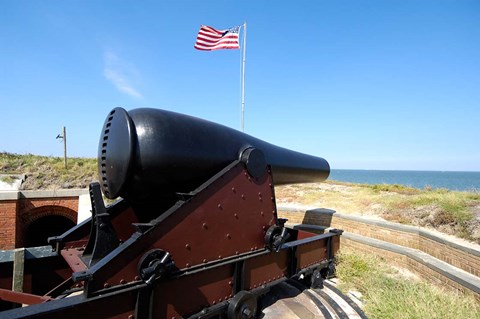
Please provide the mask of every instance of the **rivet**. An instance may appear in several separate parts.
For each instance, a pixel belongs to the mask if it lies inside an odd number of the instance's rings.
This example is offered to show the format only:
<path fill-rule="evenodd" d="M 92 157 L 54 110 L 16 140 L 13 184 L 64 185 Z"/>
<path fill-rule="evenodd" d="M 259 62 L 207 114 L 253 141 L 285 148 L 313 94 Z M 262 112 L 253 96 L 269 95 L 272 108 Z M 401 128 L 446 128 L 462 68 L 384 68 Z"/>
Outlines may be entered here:
<path fill-rule="evenodd" d="M 106 282 L 105 284 L 104 282 L 104 288 L 109 288 L 110 286 L 110 284 Z"/>
<path fill-rule="evenodd" d="M 190 264 L 188 263 L 186 263 L 186 268 L 189 268 L 190 266 Z"/>
<path fill-rule="evenodd" d="M 236 193 L 236 190 L 233 186 L 231 189 L 233 193 Z"/>
<path fill-rule="evenodd" d="M 238 219 L 238 214 L 236 213 L 234 213 L 234 217 Z"/>
<path fill-rule="evenodd" d="M 250 247 L 250 251 L 253 251 L 254 250 L 253 246 L 251 249 Z"/>
<path fill-rule="evenodd" d="M 242 199 L 245 199 L 245 195 L 243 193 L 241 196 Z"/>
<path fill-rule="evenodd" d="M 219 254 L 218 259 L 221 259 L 223 257 L 220 255 Z"/>
<path fill-rule="evenodd" d="M 190 245 L 187 243 L 186 245 L 185 243 L 185 248 L 189 250 L 191 249 Z"/>
<path fill-rule="evenodd" d="M 202 226 L 204 229 L 207 229 L 208 227 L 207 223 L 203 223 Z"/>
<path fill-rule="evenodd" d="M 238 255 L 239 253 L 239 251 L 235 251 L 235 255 Z"/>
<path fill-rule="evenodd" d="M 120 285 L 121 283 L 122 285 L 126 283 L 125 279 L 121 279 L 120 281 Z"/>
<path fill-rule="evenodd" d="M 132 315 L 130 315 L 129 314 L 128 319 L 133 319 L 135 317 Z"/>
<path fill-rule="evenodd" d="M 207 259 L 203 259 L 203 263 L 206 263 L 207 261 Z"/>
<path fill-rule="evenodd" d="M 262 230 L 266 230 L 266 226 L 264 226 L 266 225 L 262 226 Z"/>
<path fill-rule="evenodd" d="M 216 300 L 215 299 L 212 303 L 214 306 L 216 304 Z"/>
<path fill-rule="evenodd" d="M 221 210 L 222 210 L 222 206 L 223 205 L 219 204 L 216 206 Z"/>
<path fill-rule="evenodd" d="M 256 247 L 255 245 L 254 250 L 257 250 L 257 246 Z"/>
<path fill-rule="evenodd" d="M 135 276 L 134 279 L 136 281 L 138 281 L 140 279 L 139 276 Z"/>
<path fill-rule="evenodd" d="M 222 298 L 218 298 L 220 299 L 217 301 L 221 302 L 222 300 Z"/>
<path fill-rule="evenodd" d="M 231 286 L 233 286 L 233 281 L 229 281 L 228 284 Z"/>
<path fill-rule="evenodd" d="M 262 211 L 260 212 L 261 216 L 264 216 L 264 212 Z"/>
<path fill-rule="evenodd" d="M 226 236 L 228 239 L 231 239 L 231 236 L 228 232 Z"/>

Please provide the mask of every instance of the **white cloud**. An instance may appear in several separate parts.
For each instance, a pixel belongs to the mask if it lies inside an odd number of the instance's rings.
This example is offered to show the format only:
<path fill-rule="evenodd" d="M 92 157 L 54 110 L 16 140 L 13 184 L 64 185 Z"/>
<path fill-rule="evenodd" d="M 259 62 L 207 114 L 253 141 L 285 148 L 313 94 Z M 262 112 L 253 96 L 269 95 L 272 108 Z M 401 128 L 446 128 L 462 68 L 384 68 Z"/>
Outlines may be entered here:
<path fill-rule="evenodd" d="M 135 98 L 139 99 L 143 98 L 142 94 L 136 89 L 132 83 L 138 77 L 138 73 L 135 68 L 119 58 L 116 54 L 110 51 L 106 51 L 104 54 L 104 68 L 103 73 L 106 79 L 112 82 L 117 89 L 121 92 L 129 95 Z"/>

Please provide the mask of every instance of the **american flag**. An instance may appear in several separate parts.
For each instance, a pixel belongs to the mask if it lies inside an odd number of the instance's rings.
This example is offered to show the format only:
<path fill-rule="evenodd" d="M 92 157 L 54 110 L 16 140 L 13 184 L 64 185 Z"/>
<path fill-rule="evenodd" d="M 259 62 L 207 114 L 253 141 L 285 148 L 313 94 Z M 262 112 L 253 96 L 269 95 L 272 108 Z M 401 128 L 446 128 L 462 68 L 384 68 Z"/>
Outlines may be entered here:
<path fill-rule="evenodd" d="M 238 26 L 224 30 L 217 30 L 211 27 L 202 25 L 197 36 L 196 42 L 194 46 L 197 50 L 204 50 L 208 51 L 222 49 L 239 49 L 239 31 L 241 26 Z"/>

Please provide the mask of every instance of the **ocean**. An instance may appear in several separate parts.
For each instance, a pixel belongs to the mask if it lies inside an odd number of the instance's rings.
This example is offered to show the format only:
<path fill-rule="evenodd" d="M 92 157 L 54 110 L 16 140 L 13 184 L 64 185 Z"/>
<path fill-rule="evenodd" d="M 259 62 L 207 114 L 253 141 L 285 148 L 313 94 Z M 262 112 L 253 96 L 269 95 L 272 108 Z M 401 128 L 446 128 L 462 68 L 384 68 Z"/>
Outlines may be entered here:
<path fill-rule="evenodd" d="M 468 191 L 473 191 L 480 192 L 480 172 L 463 172 L 441 171 L 416 171 L 382 170 L 361 170 L 339 169 L 332 169 L 328 179 L 337 181 L 357 183 L 368 184 L 398 184 L 420 189 L 428 187 L 435 188 L 443 188 L 451 190 Z"/>

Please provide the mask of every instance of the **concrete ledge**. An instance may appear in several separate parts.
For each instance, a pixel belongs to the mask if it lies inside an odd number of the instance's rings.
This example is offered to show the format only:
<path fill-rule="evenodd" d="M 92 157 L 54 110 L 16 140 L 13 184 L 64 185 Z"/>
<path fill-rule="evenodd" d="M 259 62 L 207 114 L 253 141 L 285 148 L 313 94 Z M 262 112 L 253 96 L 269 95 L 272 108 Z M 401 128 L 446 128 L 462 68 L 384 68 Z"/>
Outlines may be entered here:
<path fill-rule="evenodd" d="M 305 224 L 287 223 L 286 222 L 285 227 L 287 227 L 293 229 L 299 230 L 312 232 L 313 233 L 322 234 L 326 232 L 326 228 L 327 230 L 329 228 L 324 226 Z"/>
<path fill-rule="evenodd" d="M 44 198 L 67 197 L 75 197 L 89 193 L 88 189 L 60 189 L 56 190 L 41 190 L 37 191 L 33 190 L 9 191 L 0 191 L 0 200 L 16 200 L 26 198 Z"/>

